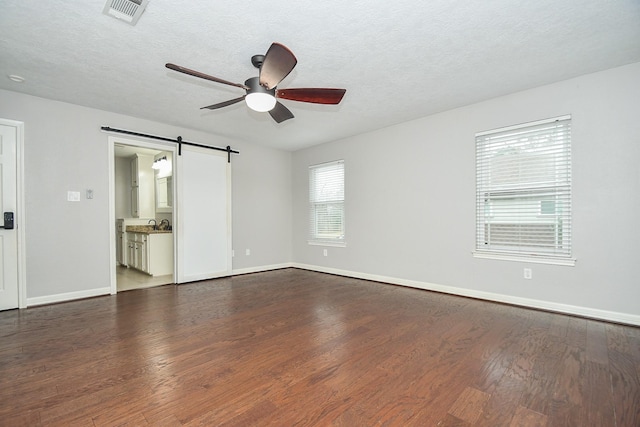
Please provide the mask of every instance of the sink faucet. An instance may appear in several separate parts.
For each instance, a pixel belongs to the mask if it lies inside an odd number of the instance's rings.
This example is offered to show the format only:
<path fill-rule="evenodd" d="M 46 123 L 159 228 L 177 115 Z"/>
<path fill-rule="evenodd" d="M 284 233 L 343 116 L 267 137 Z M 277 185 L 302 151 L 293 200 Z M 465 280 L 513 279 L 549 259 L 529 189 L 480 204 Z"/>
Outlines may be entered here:
<path fill-rule="evenodd" d="M 153 227 L 154 230 L 158 228 L 157 225 L 157 223 L 155 219 L 150 219 L 148 222 L 148 224 L 151 224 L 152 220 L 154 224 Z"/>

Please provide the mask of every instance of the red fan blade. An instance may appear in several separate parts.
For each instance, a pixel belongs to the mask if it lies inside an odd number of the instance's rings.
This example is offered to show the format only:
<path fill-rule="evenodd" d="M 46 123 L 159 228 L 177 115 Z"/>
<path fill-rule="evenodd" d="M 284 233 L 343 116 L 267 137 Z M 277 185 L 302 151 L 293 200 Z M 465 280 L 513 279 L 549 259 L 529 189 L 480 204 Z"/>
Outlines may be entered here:
<path fill-rule="evenodd" d="M 212 110 L 232 105 L 239 102 L 244 100 L 246 95 L 245 96 L 215 104 L 209 106 L 203 107 L 200 108 L 202 109 L 208 109 Z"/>
<path fill-rule="evenodd" d="M 297 88 L 295 89 L 277 89 L 276 94 L 277 98 L 292 100 L 296 101 L 323 104 L 330 104 L 334 105 L 340 103 L 347 89 L 319 88 Z"/>
<path fill-rule="evenodd" d="M 294 116 L 289 109 L 285 107 L 282 103 L 276 102 L 275 107 L 268 112 L 274 120 L 278 123 L 280 123 L 286 120 L 293 118 Z"/>
<path fill-rule="evenodd" d="M 170 69 L 176 71 L 196 77 L 208 80 L 215 82 L 229 85 L 241 88 L 246 90 L 250 89 L 246 85 L 238 83 L 231 82 L 212 76 L 190 69 L 176 65 L 168 62 L 165 66 Z"/>
<path fill-rule="evenodd" d="M 277 86 L 293 69 L 297 63 L 297 59 L 289 49 L 283 45 L 278 43 L 273 43 L 265 55 L 265 57 L 260 69 L 260 84 L 270 90 Z"/>

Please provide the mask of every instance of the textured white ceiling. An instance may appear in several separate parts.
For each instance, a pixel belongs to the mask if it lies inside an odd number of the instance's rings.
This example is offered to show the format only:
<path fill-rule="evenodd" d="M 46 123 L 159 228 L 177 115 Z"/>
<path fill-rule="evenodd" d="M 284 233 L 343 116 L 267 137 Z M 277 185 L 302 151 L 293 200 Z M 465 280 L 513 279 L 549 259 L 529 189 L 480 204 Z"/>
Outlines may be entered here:
<path fill-rule="evenodd" d="M 640 61 L 640 3 L 636 0 L 545 0 L 527 1 L 505 0 L 465 1 L 443 0 L 305 0 L 235 1 L 151 0 L 136 27 L 102 14 L 105 0 L 0 0 L 0 88 L 187 127 L 286 150 L 294 150 L 372 130 L 498 96 L 613 67 Z M 258 74 L 250 62 L 251 55 L 264 53 L 274 40 L 285 45 L 297 55 L 298 66 L 278 87 L 340 87 L 348 90 L 339 106 L 316 105 L 282 100 L 296 117 L 277 125 L 268 114 L 250 111 L 243 102 L 213 112 L 200 107 L 244 95 L 241 89 L 194 78 L 165 69 L 164 63 L 171 62 L 238 83 Z M 24 77 L 26 82 L 19 85 L 6 78 L 10 73 Z"/>

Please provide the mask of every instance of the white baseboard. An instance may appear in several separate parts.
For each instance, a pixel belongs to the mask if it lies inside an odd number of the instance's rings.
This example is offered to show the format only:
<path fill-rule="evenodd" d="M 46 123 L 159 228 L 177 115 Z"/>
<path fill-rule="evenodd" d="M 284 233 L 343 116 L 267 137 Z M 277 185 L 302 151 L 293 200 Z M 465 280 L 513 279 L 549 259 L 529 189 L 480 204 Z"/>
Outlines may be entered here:
<path fill-rule="evenodd" d="M 30 307 L 39 305 L 56 303 L 79 299 L 99 296 L 106 295 L 110 295 L 111 291 L 110 287 L 106 287 L 100 288 L 59 294 L 49 295 L 41 297 L 27 298 L 27 306 Z"/>
<path fill-rule="evenodd" d="M 561 313 L 631 325 L 640 326 L 640 316 L 632 314 L 615 312 L 585 307 L 564 304 L 547 301 L 525 298 L 468 289 L 391 277 L 311 265 L 297 263 L 293 263 L 292 267 L 308 270 L 367 280 L 393 284 L 432 291 L 502 303 Z"/>
<path fill-rule="evenodd" d="M 297 263 L 284 263 L 231 270 L 233 276 L 287 268 L 295 268 L 379 282 L 392 284 L 456 295 L 538 309 L 631 325 L 640 326 L 640 316 L 634 314 L 615 312 L 591 308 L 499 294 L 467 289 L 431 283 L 351 271 L 319 266 Z M 88 290 L 30 298 L 27 298 L 27 307 L 61 302 L 110 294 L 110 287 L 106 287 Z"/>
<path fill-rule="evenodd" d="M 293 263 L 283 263 L 281 264 L 268 265 L 262 266 L 252 267 L 241 269 L 236 269 L 232 270 L 232 275 L 238 275 L 254 273 L 267 271 L 288 268 L 294 267 Z"/>
<path fill-rule="evenodd" d="M 41 297 L 27 298 L 25 308 L 35 306 L 47 304 L 57 303 L 74 300 L 111 294 L 111 287 L 103 287 L 105 288 L 100 288 L 59 294 L 49 295 Z M 292 267 L 292 263 L 284 263 L 282 264 L 269 265 L 240 269 L 232 270 L 232 275 L 248 274 Z"/>

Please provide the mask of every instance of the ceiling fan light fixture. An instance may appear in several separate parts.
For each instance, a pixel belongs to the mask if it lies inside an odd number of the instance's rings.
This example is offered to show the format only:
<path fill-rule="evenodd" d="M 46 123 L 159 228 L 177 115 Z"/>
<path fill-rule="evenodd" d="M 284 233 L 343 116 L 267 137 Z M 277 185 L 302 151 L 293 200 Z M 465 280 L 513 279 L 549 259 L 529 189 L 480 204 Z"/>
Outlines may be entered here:
<path fill-rule="evenodd" d="M 260 85 L 258 76 L 245 80 L 245 85 L 248 89 L 245 97 L 245 101 L 248 107 L 257 112 L 266 112 L 272 110 L 276 104 L 275 89 L 268 89 Z"/>
<path fill-rule="evenodd" d="M 271 110 L 275 107 L 276 103 L 276 98 L 272 95 L 268 93 L 254 92 L 246 95 L 245 100 L 248 107 L 255 111 L 260 112 L 266 112 Z"/>
<path fill-rule="evenodd" d="M 310 103 L 335 105 L 340 103 L 347 89 L 325 88 L 302 88 L 277 90 L 277 86 L 295 67 L 297 60 L 291 51 L 283 45 L 273 42 L 265 55 L 253 55 L 252 64 L 259 69 L 259 76 L 247 79 L 244 84 L 235 83 L 171 63 L 166 63 L 165 67 L 175 71 L 203 79 L 244 89 L 247 94 L 236 98 L 206 106 L 200 108 L 214 110 L 236 104 L 244 100 L 248 108 L 258 112 L 267 112 L 277 124 L 295 117 L 288 108 L 276 99 L 277 98 Z"/>

